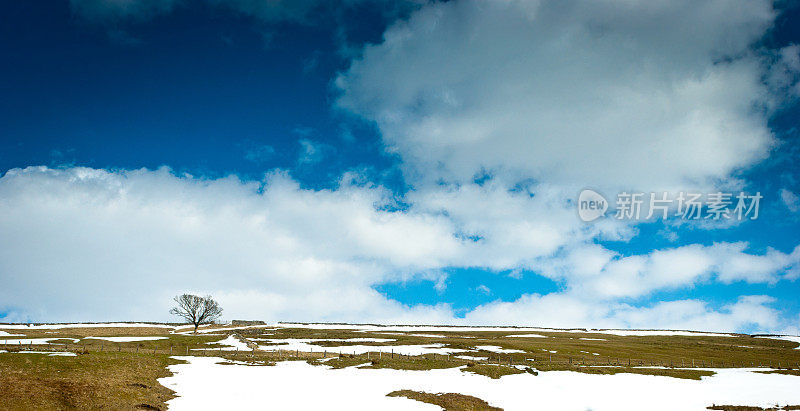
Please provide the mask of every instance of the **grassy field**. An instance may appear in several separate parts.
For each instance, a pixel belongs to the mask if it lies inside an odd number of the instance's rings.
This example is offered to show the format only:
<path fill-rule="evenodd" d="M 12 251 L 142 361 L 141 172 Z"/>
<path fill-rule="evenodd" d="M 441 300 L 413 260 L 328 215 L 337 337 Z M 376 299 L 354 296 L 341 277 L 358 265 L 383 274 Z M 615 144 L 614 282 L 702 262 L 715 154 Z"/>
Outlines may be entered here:
<path fill-rule="evenodd" d="M 165 355 L 161 355 L 109 352 L 93 352 L 72 357 L 50 356 L 43 354 L 0 354 L 0 409 L 97 409 L 101 408 L 124 409 L 163 409 L 165 401 L 171 398 L 173 393 L 159 384 L 157 378 L 168 376 L 167 365 L 178 362 Z"/>
<path fill-rule="evenodd" d="M 490 331 L 485 330 L 418 332 L 411 331 L 256 327 L 241 329 L 226 327 L 206 327 L 201 334 L 190 334 L 163 327 L 97 327 L 46 329 L 5 329 L 0 323 L 0 331 L 23 336 L 0 336 L 0 351 L 47 350 L 80 352 L 76 357 L 55 357 L 42 354 L 0 353 L 0 403 L 16 408 L 164 408 L 172 393 L 155 380 L 169 374 L 165 367 L 172 362 L 171 355 L 211 355 L 252 365 L 271 365 L 278 361 L 300 360 L 336 368 L 350 367 L 419 370 L 462 367 L 462 371 L 497 378 L 512 374 L 566 370 L 595 374 L 632 373 L 694 379 L 714 374 L 702 368 L 758 367 L 790 375 L 800 375 L 800 353 L 795 342 L 743 335 L 731 336 L 624 336 L 609 334 L 580 332 L 575 330 L 524 332 L 516 330 Z M 391 355 L 394 346 L 421 346 L 466 350 L 451 354 Z M 256 351 L 219 351 L 223 346 L 216 343 L 230 335 L 260 346 Z M 309 351 L 285 350 L 293 339 L 311 339 L 316 349 Z M 164 337 L 158 340 L 127 342 L 113 342 L 86 337 Z M 5 340 L 47 338 L 50 344 L 20 345 L 4 345 Z M 357 345 L 370 347 L 368 353 L 338 355 Z M 520 334 L 536 334 L 543 337 L 508 337 Z M 364 342 L 364 338 L 387 339 L 392 341 Z M 431 394 L 421 393 L 415 399 L 430 398 Z M 497 349 L 521 351 L 497 353 Z"/>

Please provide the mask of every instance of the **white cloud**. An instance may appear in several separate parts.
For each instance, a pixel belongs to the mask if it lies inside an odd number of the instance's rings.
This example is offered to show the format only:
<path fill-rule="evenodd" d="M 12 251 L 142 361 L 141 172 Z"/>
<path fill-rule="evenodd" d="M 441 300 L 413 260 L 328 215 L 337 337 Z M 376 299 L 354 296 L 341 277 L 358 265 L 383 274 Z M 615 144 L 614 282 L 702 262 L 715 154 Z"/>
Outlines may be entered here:
<path fill-rule="evenodd" d="M 387 200 L 387 193 L 379 188 L 342 187 L 337 190 L 305 191 L 284 174 L 271 174 L 265 183 L 243 182 L 235 178 L 209 180 L 173 175 L 167 170 L 106 171 L 83 168 L 62 169 L 30 168 L 11 170 L 0 181 L 0 274 L 3 285 L 0 296 L 5 308 L 46 320 L 165 318 L 170 296 L 186 290 L 219 294 L 224 305 L 242 306 L 241 297 L 255 290 L 268 298 L 246 300 L 253 304 L 232 313 L 262 317 L 296 318 L 314 313 L 313 318 L 337 319 L 392 317 L 408 314 L 399 304 L 386 300 L 370 288 L 373 284 L 403 275 L 403 271 L 437 268 L 459 251 L 459 241 L 452 236 L 449 221 L 439 216 L 376 211 L 376 206 Z"/>
<path fill-rule="evenodd" d="M 467 314 L 465 321 L 471 324 L 538 325 L 542 326 L 563 327 L 567 323 L 571 327 L 602 328 L 649 328 L 733 332 L 745 330 L 755 332 L 774 330 L 782 324 L 778 311 L 768 306 L 775 301 L 771 297 L 761 296 L 741 296 L 738 301 L 715 310 L 706 303 L 698 300 L 686 300 L 659 302 L 650 306 L 636 307 L 624 304 L 608 304 L 584 299 L 568 294 L 551 294 L 543 296 L 530 293 L 513 302 L 493 302 L 479 307 Z"/>
<path fill-rule="evenodd" d="M 796 212 L 800 210 L 800 199 L 797 195 L 790 191 L 786 189 L 780 189 L 780 196 L 781 200 L 788 209 L 792 212 Z"/>
<path fill-rule="evenodd" d="M 317 163 L 322 160 L 327 153 L 333 151 L 333 147 L 328 145 L 312 141 L 304 138 L 299 140 L 300 150 L 299 149 L 298 162 L 300 164 L 310 164 Z"/>
<path fill-rule="evenodd" d="M 702 330 L 730 332 L 754 327 L 754 332 L 772 330 L 780 324 L 780 317 L 778 311 L 767 305 L 776 302 L 773 298 L 766 296 L 741 296 L 736 303 L 725 305 L 719 310 L 713 310 L 707 303 L 696 300 L 691 300 L 660 302 L 649 308 L 641 309 L 626 308 L 614 313 L 624 326 L 634 328 L 642 328 L 654 323 L 658 328 Z"/>
<path fill-rule="evenodd" d="M 413 182 L 468 181 L 483 169 L 512 180 L 532 178 L 550 183 L 586 186 L 639 188 L 645 190 L 673 189 L 713 183 L 765 157 L 774 143 L 764 111 L 756 107 L 776 103 L 761 80 L 765 62 L 747 49 L 771 26 L 775 14 L 769 1 L 701 2 L 688 1 L 656 2 L 493 1 L 465 0 L 427 5 L 385 32 L 383 43 L 364 48 L 363 56 L 336 80 L 342 94 L 337 104 L 377 123 L 388 146 L 404 157 L 407 177 Z"/>
<path fill-rule="evenodd" d="M 281 320 L 416 322 L 441 323 L 459 322 L 448 305 L 408 307 L 379 295 L 373 285 L 415 277 L 435 280 L 439 291 L 447 286 L 443 268 L 480 266 L 496 270 L 528 269 L 566 282 L 565 292 L 479 307 L 463 321 L 538 323 L 542 317 L 524 316 L 527 304 L 560 313 L 551 319 L 563 327 L 596 319 L 599 326 L 622 322 L 593 314 L 600 307 L 634 313 L 641 309 L 620 310 L 616 298 L 643 295 L 659 289 L 687 287 L 718 271 L 721 281 L 770 282 L 797 271 L 800 249 L 788 255 L 770 249 L 762 256 L 746 254 L 746 244 L 694 245 L 623 257 L 600 246 L 583 244 L 599 235 L 596 226 L 581 224 L 573 214 L 553 205 L 553 199 L 520 191 L 510 193 L 490 184 L 442 188 L 441 192 L 416 193 L 405 211 L 381 211 L 395 199 L 381 187 L 341 184 L 336 190 L 306 190 L 285 174 L 274 172 L 262 182 L 243 182 L 236 178 L 206 179 L 174 175 L 168 170 L 109 171 L 85 168 L 52 169 L 35 167 L 9 170 L 0 180 L 0 300 L 10 319 L 83 320 L 165 320 L 171 296 L 187 291 L 218 296 L 228 315 Z"/>
<path fill-rule="evenodd" d="M 740 281 L 751 283 L 775 283 L 782 279 L 794 280 L 800 268 L 800 245 L 788 254 L 770 248 L 762 255 L 747 253 L 748 243 L 719 243 L 708 246 L 693 244 L 674 248 L 654 250 L 646 254 L 622 256 L 597 245 L 580 245 L 554 257 L 542 259 L 531 268 L 553 279 L 565 280 L 570 291 L 585 298 L 613 300 L 618 298 L 646 296 L 656 291 L 678 289 L 713 280 L 724 283 Z"/>

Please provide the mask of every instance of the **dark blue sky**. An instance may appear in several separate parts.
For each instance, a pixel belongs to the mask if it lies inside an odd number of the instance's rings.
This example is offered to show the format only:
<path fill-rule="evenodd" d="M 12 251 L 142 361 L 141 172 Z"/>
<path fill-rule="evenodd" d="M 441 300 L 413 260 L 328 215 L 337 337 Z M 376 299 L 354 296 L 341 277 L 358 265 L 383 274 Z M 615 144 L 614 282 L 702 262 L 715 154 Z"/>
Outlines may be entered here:
<path fill-rule="evenodd" d="M 179 172 L 213 176 L 235 173 L 246 178 L 260 178 L 265 171 L 277 167 L 290 169 L 302 183 L 322 187 L 337 179 L 342 170 L 354 167 L 390 168 L 395 160 L 382 152 L 375 129 L 331 108 L 335 95 L 330 83 L 335 73 L 348 67 L 350 56 L 343 55 L 345 45 L 379 41 L 386 23 L 377 9 L 368 7 L 348 9 L 340 15 L 341 24 L 322 17 L 312 24 L 284 23 L 269 25 L 200 4 L 145 23 L 120 24 L 128 41 L 116 40 L 116 27 L 89 23 L 74 15 L 65 1 L 32 3 L 4 2 L 2 8 L 0 87 L 3 91 L 0 167 L 4 170 L 36 164 L 55 166 L 69 164 L 101 168 L 155 168 L 166 164 Z M 302 137 L 332 152 L 311 172 L 296 166 Z M 346 42 L 336 31 L 345 26 Z"/>

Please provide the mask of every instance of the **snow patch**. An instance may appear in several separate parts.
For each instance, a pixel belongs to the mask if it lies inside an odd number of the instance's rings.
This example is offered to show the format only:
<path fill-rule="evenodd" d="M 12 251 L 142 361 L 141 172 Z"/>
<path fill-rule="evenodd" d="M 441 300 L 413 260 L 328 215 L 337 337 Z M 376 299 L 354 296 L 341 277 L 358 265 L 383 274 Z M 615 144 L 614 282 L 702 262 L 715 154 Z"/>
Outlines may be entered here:
<path fill-rule="evenodd" d="M 95 337 L 89 336 L 91 337 L 85 337 L 85 339 L 95 339 L 104 340 L 112 342 L 128 342 L 145 341 L 149 341 L 167 339 L 167 337 L 145 336 L 124 336 L 102 337 Z"/>
<path fill-rule="evenodd" d="M 403 325 L 378 325 L 360 324 L 302 323 L 278 323 L 274 326 L 289 328 L 330 329 L 356 330 L 366 332 L 396 331 L 413 332 L 476 332 L 495 331 L 506 332 L 510 331 L 521 332 L 548 332 L 571 333 L 597 333 L 624 336 L 702 336 L 725 337 L 737 337 L 733 334 L 725 333 L 698 332 L 685 330 L 646 330 L 624 329 L 587 329 L 577 328 L 565 329 L 534 327 L 490 327 L 448 326 L 425 326 Z"/>
<path fill-rule="evenodd" d="M 243 342 L 234 336 L 230 334 L 228 337 L 222 340 L 211 342 L 205 344 L 217 344 L 225 346 L 218 350 L 225 351 L 249 351 L 250 349 L 247 344 Z M 201 349 L 192 349 L 195 350 L 203 350 Z M 218 349 L 217 347 L 213 349 Z"/>
<path fill-rule="evenodd" d="M 501 347 L 497 346 L 487 345 L 484 345 L 480 346 L 476 346 L 475 349 L 494 352 L 497 353 L 525 353 L 525 351 L 516 349 L 505 349 Z"/>
<path fill-rule="evenodd" d="M 59 340 L 69 340 L 75 343 L 79 341 L 79 339 L 58 337 L 54 338 L 44 338 L 22 339 L 4 339 L 3 342 L 8 345 L 33 345 L 50 344 L 49 340 L 50 341 Z"/>
<path fill-rule="evenodd" d="M 19 351 L 17 352 L 10 352 L 13 354 L 45 354 L 48 356 L 56 356 L 73 357 L 78 354 L 71 352 L 58 352 L 36 351 Z M 0 350 L 0 353 L 10 353 L 4 350 Z"/>
<path fill-rule="evenodd" d="M 526 338 L 547 338 L 547 336 L 536 334 L 515 334 L 513 335 L 507 335 L 506 337 Z"/>
<path fill-rule="evenodd" d="M 266 400 L 274 409 L 326 409 L 435 410 L 440 408 L 404 398 L 386 397 L 387 393 L 401 388 L 435 393 L 449 392 L 475 396 L 507 411 L 536 409 L 581 410 L 641 410 L 644 403 L 649 410 L 703 410 L 712 403 L 769 407 L 776 403 L 791 404 L 800 403 L 800 392 L 797 388 L 797 376 L 755 373 L 756 369 L 715 369 L 716 375 L 696 380 L 626 373 L 611 375 L 587 374 L 569 371 L 547 371 L 535 376 L 526 373 L 504 376 L 496 381 L 484 376 L 463 372 L 458 368 L 417 371 L 386 369 L 360 369 L 356 368 L 332 369 L 324 365 L 314 366 L 302 361 L 286 361 L 267 367 L 255 367 L 215 364 L 221 359 L 210 357 L 173 357 L 189 363 L 168 366 L 175 375 L 159 379 L 160 384 L 177 392 L 178 397 L 168 401 L 169 409 L 248 409 L 263 408 Z"/>
<path fill-rule="evenodd" d="M 467 360 L 476 361 L 480 361 L 487 360 L 487 357 L 482 357 L 463 355 L 457 355 L 459 356 L 455 356 L 455 358 L 463 359 Z"/>
<path fill-rule="evenodd" d="M 7 329 L 52 329 L 75 328 L 113 328 L 132 327 L 165 328 L 174 329 L 180 327 L 171 325 L 163 324 L 137 323 L 69 323 L 65 324 L 0 324 L 0 328 Z"/>
<path fill-rule="evenodd" d="M 321 346 L 312 343 L 315 341 L 332 341 L 329 339 L 323 339 L 319 340 L 311 339 L 263 339 L 268 343 L 277 345 L 267 345 L 259 346 L 259 349 L 267 351 L 282 350 L 312 352 L 321 352 L 325 351 L 333 353 L 338 352 L 349 354 L 362 354 L 368 352 L 382 352 L 386 353 L 393 352 L 397 354 L 408 355 L 440 354 L 445 355 L 458 352 L 464 352 L 468 350 L 452 348 L 444 348 L 444 344 L 439 343 L 423 345 L 390 345 L 384 346 L 356 345 L 334 346 Z"/>

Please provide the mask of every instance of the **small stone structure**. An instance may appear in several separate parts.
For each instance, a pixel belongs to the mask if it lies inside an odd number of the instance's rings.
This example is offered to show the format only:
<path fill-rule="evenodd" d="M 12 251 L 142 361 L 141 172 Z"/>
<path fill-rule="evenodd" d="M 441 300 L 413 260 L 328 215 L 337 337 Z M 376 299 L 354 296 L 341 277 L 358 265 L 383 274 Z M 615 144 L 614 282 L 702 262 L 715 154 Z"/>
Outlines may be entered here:
<path fill-rule="evenodd" d="M 257 320 L 232 320 L 231 323 L 232 326 L 250 326 L 261 325 L 265 325 L 267 324 L 263 321 Z"/>

